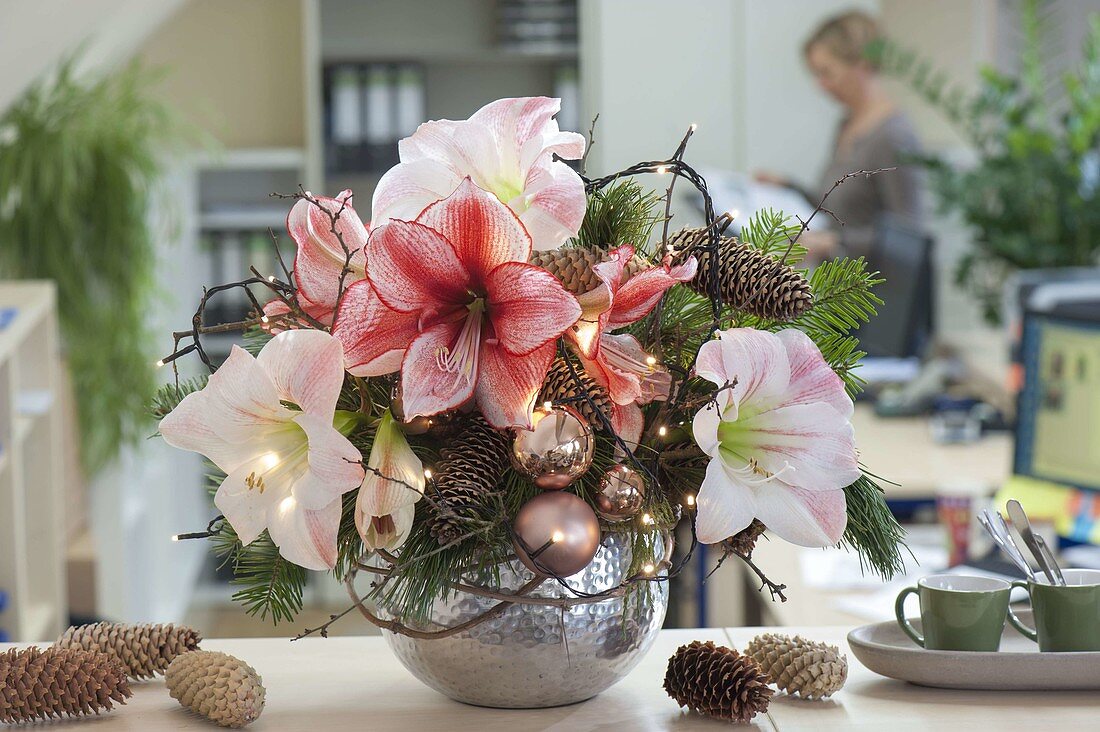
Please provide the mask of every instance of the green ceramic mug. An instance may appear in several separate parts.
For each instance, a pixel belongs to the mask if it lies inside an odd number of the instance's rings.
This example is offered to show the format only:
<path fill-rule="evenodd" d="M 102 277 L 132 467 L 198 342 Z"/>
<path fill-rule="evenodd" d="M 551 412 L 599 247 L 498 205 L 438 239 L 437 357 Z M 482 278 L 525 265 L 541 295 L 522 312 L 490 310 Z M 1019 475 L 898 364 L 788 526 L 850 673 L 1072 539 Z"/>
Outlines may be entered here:
<path fill-rule="evenodd" d="M 905 588 L 898 596 L 895 607 L 897 621 L 904 632 L 920 646 L 930 650 L 983 651 L 997 651 L 1004 629 L 1011 587 L 1007 581 L 993 578 L 950 574 L 939 574 L 922 578 L 915 587 Z M 919 597 L 923 635 L 917 632 L 905 617 L 904 603 L 910 593 Z"/>
<path fill-rule="evenodd" d="M 1008 620 L 1021 633 L 1039 644 L 1040 652 L 1100 651 L 1100 570 L 1068 569 L 1062 571 L 1068 586 L 1053 586 L 1042 574 L 1034 581 L 1015 581 L 1012 585 L 1028 589 L 1036 628 L 1030 628 L 1010 611 Z"/>

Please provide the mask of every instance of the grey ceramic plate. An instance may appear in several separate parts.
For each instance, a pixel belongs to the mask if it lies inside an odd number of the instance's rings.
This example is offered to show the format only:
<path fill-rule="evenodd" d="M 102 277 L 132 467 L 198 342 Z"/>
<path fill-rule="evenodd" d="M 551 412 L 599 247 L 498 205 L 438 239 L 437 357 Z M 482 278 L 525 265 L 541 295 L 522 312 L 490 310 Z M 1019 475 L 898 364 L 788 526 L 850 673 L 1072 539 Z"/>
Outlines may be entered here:
<path fill-rule="evenodd" d="M 894 620 L 860 627 L 849 633 L 847 639 L 853 654 L 867 668 L 881 675 L 925 686 L 964 689 L 999 690 L 1045 690 L 1100 689 L 1100 652 L 1060 653 L 1039 653 L 1037 645 L 1006 625 L 999 652 L 928 651 L 919 647 L 905 635 Z M 1030 612 L 1019 612 L 1021 619 L 1031 625 Z M 918 619 L 910 621 L 919 629 L 921 624 Z"/>

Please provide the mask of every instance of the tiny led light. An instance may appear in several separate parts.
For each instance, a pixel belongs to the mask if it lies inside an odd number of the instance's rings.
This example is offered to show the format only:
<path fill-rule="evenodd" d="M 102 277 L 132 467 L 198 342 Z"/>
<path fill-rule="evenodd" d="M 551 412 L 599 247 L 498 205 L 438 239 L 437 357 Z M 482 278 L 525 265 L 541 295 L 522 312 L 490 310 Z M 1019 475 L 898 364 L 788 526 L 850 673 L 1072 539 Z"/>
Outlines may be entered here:
<path fill-rule="evenodd" d="M 275 280 L 275 276 L 273 275 L 271 275 L 267 278 L 269 282 L 274 282 Z"/>
<path fill-rule="evenodd" d="M 733 209 L 727 212 L 728 216 L 732 219 L 736 219 L 740 214 L 739 210 L 737 209 Z"/>
<path fill-rule="evenodd" d="M 688 494 L 685 498 L 685 503 L 689 508 L 694 507 L 696 499 L 693 494 Z"/>
<path fill-rule="evenodd" d="M 658 430 L 658 435 L 662 437 L 663 437 L 668 434 L 666 433 L 668 432 L 667 427 L 663 426 L 661 426 Z"/>
<path fill-rule="evenodd" d="M 668 170 L 667 166 L 663 165 L 661 165 L 656 170 L 657 174 L 662 175 L 667 174 Z"/>
<path fill-rule="evenodd" d="M 156 362 L 155 366 L 158 368 L 162 367 L 166 364 L 165 363 L 163 359 L 161 359 Z"/>
<path fill-rule="evenodd" d="M 655 566 L 651 563 L 646 563 L 643 567 L 643 573 L 647 575 L 652 575 L 655 571 Z"/>
<path fill-rule="evenodd" d="M 690 130 L 693 132 L 697 130 L 698 126 L 697 123 L 692 123 L 690 126 Z"/>
<path fill-rule="evenodd" d="M 644 513 L 641 518 L 642 523 L 646 525 L 650 525 L 654 523 L 653 517 L 648 513 Z"/>
<path fill-rule="evenodd" d="M 543 405 L 543 409 L 547 412 L 551 412 L 553 406 L 552 402 L 548 400 L 549 401 L 545 401 Z"/>
<path fill-rule="evenodd" d="M 657 364 L 657 360 L 655 356 L 650 355 L 646 357 L 646 363 L 651 366 Z"/>
<path fill-rule="evenodd" d="M 423 470 L 425 479 L 430 480 L 432 479 L 432 474 L 433 476 L 432 470 L 428 469 Z"/>
<path fill-rule="evenodd" d="M 270 322 L 270 320 L 268 316 L 264 315 L 260 318 L 261 323 L 262 323 L 266 324 Z"/>
<path fill-rule="evenodd" d="M 173 542 L 177 542 L 181 539 L 180 538 L 178 534 L 176 535 L 172 535 L 171 537 L 171 541 Z"/>
<path fill-rule="evenodd" d="M 559 529 L 553 532 L 551 538 L 551 542 L 555 543 L 559 543 L 565 539 L 564 534 Z"/>

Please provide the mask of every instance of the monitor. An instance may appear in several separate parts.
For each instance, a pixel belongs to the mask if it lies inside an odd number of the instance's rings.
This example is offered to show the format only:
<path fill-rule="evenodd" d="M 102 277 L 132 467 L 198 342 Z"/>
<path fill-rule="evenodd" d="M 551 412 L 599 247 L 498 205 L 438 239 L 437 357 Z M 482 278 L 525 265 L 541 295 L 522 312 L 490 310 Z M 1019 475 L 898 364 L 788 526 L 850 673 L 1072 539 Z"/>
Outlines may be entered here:
<path fill-rule="evenodd" d="M 1027 311 L 1024 318 L 1020 353 L 1023 367 L 1023 387 L 1019 395 L 1014 473 L 1081 489 L 1100 490 L 1100 301 L 1077 301 L 1070 307 Z"/>

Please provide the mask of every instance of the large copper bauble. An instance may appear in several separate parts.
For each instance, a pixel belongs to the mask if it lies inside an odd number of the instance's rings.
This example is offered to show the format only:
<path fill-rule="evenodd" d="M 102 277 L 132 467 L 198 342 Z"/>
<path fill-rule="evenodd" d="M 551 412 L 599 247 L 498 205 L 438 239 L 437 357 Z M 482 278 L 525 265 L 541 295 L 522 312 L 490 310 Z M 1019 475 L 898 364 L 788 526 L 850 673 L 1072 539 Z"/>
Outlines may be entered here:
<path fill-rule="evenodd" d="M 595 497 L 597 513 L 608 522 L 618 522 L 633 518 L 641 508 L 644 502 L 646 485 L 643 476 L 631 468 L 620 464 L 609 469 L 601 479 Z"/>
<path fill-rule="evenodd" d="M 586 502 L 572 493 L 561 491 L 552 491 L 539 494 L 524 504 L 513 521 L 514 545 L 518 558 L 533 572 L 540 575 L 570 576 L 585 568 L 592 560 L 600 546 L 601 533 L 598 519 Z"/>
<path fill-rule="evenodd" d="M 514 468 L 533 479 L 536 485 L 545 490 L 559 490 L 569 485 L 587 471 L 591 465 L 595 443 L 592 429 L 576 410 L 567 406 L 555 406 L 534 411 L 532 430 L 516 430 L 511 455 Z"/>

